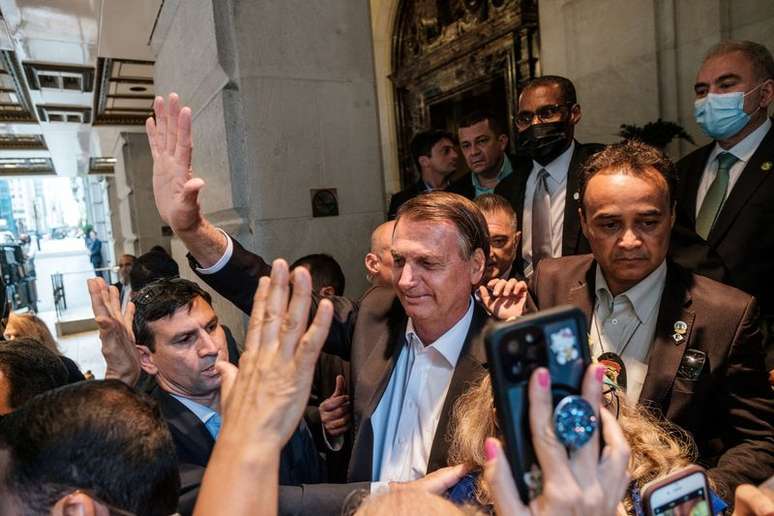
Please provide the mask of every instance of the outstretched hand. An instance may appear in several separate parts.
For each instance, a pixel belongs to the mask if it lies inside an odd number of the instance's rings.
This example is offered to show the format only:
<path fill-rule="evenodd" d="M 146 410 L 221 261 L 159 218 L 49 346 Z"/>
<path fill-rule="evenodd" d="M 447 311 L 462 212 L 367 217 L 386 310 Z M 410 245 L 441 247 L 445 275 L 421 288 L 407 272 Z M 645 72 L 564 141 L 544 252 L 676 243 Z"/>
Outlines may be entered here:
<path fill-rule="evenodd" d="M 246 338 L 245 351 L 241 356 L 239 370 L 225 360 L 215 364 L 222 377 L 221 398 L 223 414 L 223 436 L 233 428 L 239 430 L 240 439 L 253 440 L 259 439 L 281 448 L 290 437 L 300 421 L 310 394 L 316 360 L 328 334 L 333 314 L 333 306 L 329 300 L 321 300 L 311 325 L 307 328 L 312 292 L 312 282 L 308 271 L 302 267 L 296 268 L 291 275 L 284 260 L 278 259 L 273 263 L 270 277 L 261 277 L 255 296 Z M 292 284 L 292 296 L 288 278 Z"/>
<path fill-rule="evenodd" d="M 487 282 L 486 286 L 480 286 L 478 291 L 482 303 L 489 313 L 498 320 L 510 320 L 523 315 L 528 295 L 528 291 L 526 282 L 517 280 L 512 278 L 507 280 L 503 279 L 493 279 Z"/>
<path fill-rule="evenodd" d="M 331 396 L 320 403 L 319 407 L 320 419 L 326 434 L 332 437 L 337 437 L 346 433 L 350 429 L 351 413 L 350 400 L 346 389 L 345 380 L 342 375 L 337 375 L 336 380 L 336 387 L 334 392 Z"/>
<path fill-rule="evenodd" d="M 187 107 L 180 107 L 179 98 L 176 93 L 171 93 L 166 103 L 161 95 L 156 97 L 153 105 L 155 118 L 149 117 L 146 121 L 146 129 L 153 159 L 153 188 L 156 205 L 162 220 L 168 224 L 175 233 L 190 231 L 201 221 L 201 212 L 198 196 L 205 182 L 201 179 L 193 177 L 191 167 L 192 140 L 191 129 L 191 109 Z"/>
<path fill-rule="evenodd" d="M 132 325 L 135 309 L 134 303 L 128 302 L 126 312 L 122 314 L 120 298 L 117 287 L 108 286 L 102 277 L 87 280 L 88 289 L 95 318 L 99 331 L 99 336 L 102 346 L 101 350 L 106 362 L 105 379 L 118 379 L 131 387 L 135 385 L 140 375 L 139 357 L 136 348 Z"/>

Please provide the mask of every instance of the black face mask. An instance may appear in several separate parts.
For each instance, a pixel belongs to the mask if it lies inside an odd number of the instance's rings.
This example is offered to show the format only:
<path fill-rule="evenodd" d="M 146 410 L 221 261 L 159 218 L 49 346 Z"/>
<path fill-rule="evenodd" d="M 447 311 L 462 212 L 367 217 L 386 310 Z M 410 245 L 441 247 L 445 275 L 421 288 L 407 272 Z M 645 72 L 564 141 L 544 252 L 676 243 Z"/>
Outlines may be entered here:
<path fill-rule="evenodd" d="M 544 165 L 556 159 L 570 144 L 570 138 L 568 134 L 569 123 L 565 121 L 536 124 L 531 126 L 518 134 L 517 143 L 520 152 L 540 163 Z"/>

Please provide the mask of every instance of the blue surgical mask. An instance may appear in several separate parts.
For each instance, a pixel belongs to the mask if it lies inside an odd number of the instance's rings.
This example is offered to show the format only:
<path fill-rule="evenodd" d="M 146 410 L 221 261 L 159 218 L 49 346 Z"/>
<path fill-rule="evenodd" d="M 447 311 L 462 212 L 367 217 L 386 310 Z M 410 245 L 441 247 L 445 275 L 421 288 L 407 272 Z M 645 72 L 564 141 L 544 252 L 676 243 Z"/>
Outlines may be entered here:
<path fill-rule="evenodd" d="M 696 121 L 708 136 L 716 140 L 723 140 L 733 136 L 743 129 L 749 122 L 752 114 L 747 114 L 744 110 L 744 97 L 759 88 L 763 83 L 745 93 L 736 92 L 721 94 L 710 93 L 695 101 L 694 114 Z"/>

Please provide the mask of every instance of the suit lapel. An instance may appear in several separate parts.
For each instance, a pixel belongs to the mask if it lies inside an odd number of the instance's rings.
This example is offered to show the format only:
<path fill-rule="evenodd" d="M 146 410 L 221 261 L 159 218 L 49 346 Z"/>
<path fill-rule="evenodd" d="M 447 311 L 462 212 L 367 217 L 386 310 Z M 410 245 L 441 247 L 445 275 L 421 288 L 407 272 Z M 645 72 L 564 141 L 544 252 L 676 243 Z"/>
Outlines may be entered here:
<path fill-rule="evenodd" d="M 687 286 L 689 279 L 686 274 L 674 264 L 668 262 L 668 269 L 665 287 L 663 292 L 658 315 L 655 334 L 648 361 L 648 369 L 639 399 L 641 403 L 647 402 L 661 408 L 677 374 L 684 352 L 689 346 L 693 333 L 693 325 L 696 314 L 688 309 L 691 301 Z M 679 320 L 686 323 L 687 329 L 682 339 L 674 339 L 675 325 Z"/>
<path fill-rule="evenodd" d="M 735 219 L 748 200 L 755 192 L 759 186 L 772 172 L 761 168 L 762 164 L 767 161 L 771 161 L 774 157 L 774 125 L 768 132 L 744 169 L 723 206 L 716 222 L 708 235 L 708 241 L 711 246 L 715 246 L 723 237 L 730 228 Z"/>
<path fill-rule="evenodd" d="M 483 343 L 483 339 L 477 338 L 488 319 L 486 312 L 479 304 L 475 303 L 473 316 L 468 333 L 452 377 L 441 412 L 430 453 L 427 470 L 428 473 L 443 467 L 447 466 L 447 459 L 449 442 L 448 440 L 453 408 L 456 401 L 486 370 L 484 365 L 486 361 Z"/>
<path fill-rule="evenodd" d="M 197 463 L 206 467 L 215 442 L 211 435 L 200 420 L 180 402 L 164 391 L 160 387 L 156 386 L 151 394 L 157 401 L 161 412 L 174 437 L 177 450 L 184 449 L 196 455 Z"/>
<path fill-rule="evenodd" d="M 579 202 L 577 198 L 579 187 L 579 177 L 583 163 L 587 154 L 582 145 L 576 141 L 574 150 L 568 170 L 566 186 L 566 191 L 562 239 L 562 250 L 561 255 L 565 256 L 577 254 L 577 248 L 580 235 L 580 221 L 578 213 Z"/>
<path fill-rule="evenodd" d="M 687 168 L 687 172 L 685 177 L 680 177 L 682 184 L 683 199 L 679 199 L 684 207 L 684 216 L 689 222 L 689 227 L 694 230 L 696 221 L 696 197 L 703 173 L 706 167 L 709 156 L 715 144 L 711 143 L 700 150 L 695 159 L 695 164 L 689 164 Z"/>
<path fill-rule="evenodd" d="M 568 294 L 568 303 L 577 307 L 586 315 L 587 327 L 591 324 L 596 295 L 595 292 L 596 262 L 591 259 L 589 268 L 584 276 L 583 280 L 579 281 L 577 285 L 571 288 Z"/>

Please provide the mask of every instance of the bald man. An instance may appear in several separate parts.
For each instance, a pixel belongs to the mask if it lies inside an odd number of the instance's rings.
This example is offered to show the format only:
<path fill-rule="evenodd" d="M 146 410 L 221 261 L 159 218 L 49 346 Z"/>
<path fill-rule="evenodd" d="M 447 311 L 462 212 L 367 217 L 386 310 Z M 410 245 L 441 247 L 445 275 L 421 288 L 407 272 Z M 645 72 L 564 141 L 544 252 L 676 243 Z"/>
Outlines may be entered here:
<path fill-rule="evenodd" d="M 374 286 L 392 286 L 392 268 L 393 262 L 390 248 L 395 221 L 388 221 L 378 226 L 372 233 L 371 238 L 371 248 L 369 253 L 365 257 L 365 265 L 369 282 Z"/>

